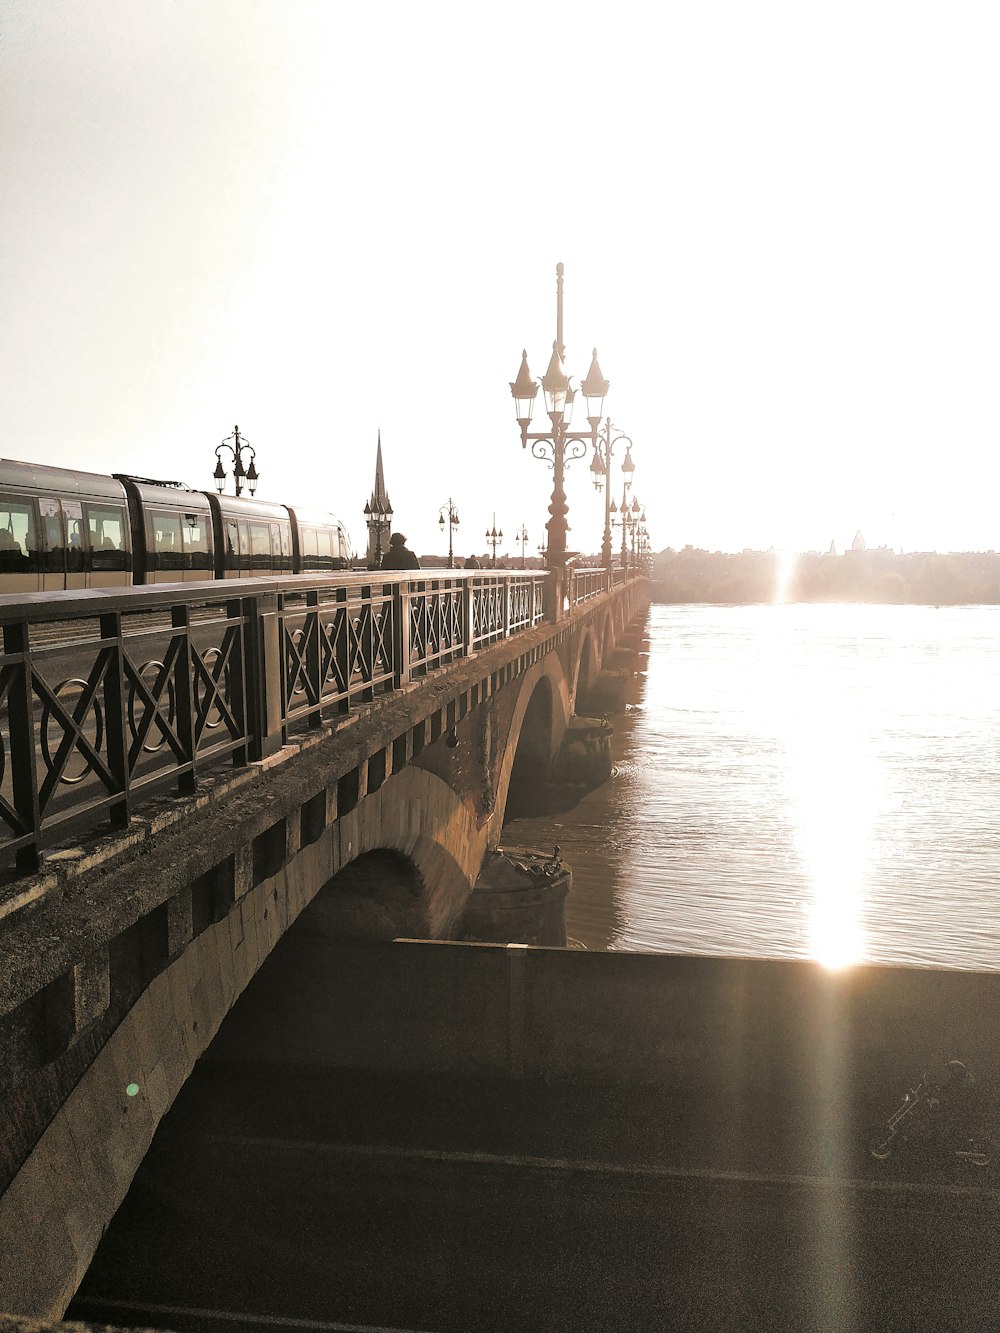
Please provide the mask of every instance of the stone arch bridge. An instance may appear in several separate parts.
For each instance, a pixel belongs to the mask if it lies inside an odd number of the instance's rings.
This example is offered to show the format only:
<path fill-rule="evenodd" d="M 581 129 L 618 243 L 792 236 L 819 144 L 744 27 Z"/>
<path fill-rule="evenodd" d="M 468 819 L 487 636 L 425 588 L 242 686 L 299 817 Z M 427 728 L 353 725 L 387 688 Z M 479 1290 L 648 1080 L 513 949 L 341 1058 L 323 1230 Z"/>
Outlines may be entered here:
<path fill-rule="evenodd" d="M 0 885 L 0 1098 L 4 1127 L 0 1171 L 0 1310 L 58 1319 L 70 1300 L 162 1117 L 238 996 L 289 925 L 308 907 L 332 933 L 435 939 L 461 938 L 470 892 L 500 838 L 507 803 L 559 774 L 576 714 L 612 712 L 622 653 L 649 600 L 646 580 L 592 570 L 567 574 L 443 571 L 373 583 L 371 574 L 329 579 L 190 585 L 74 595 L 56 604 L 29 596 L 7 599 L 0 611 L 4 650 L 0 663 L 0 853 L 7 867 Z"/>

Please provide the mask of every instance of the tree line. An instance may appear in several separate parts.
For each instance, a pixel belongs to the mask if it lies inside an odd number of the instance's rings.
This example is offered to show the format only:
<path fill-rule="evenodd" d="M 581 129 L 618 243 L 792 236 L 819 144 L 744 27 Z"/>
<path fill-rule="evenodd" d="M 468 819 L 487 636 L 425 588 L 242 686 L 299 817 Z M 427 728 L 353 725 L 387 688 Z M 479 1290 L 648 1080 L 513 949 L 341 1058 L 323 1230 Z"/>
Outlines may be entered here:
<path fill-rule="evenodd" d="M 774 551 L 714 552 L 687 546 L 680 550 L 667 549 L 652 558 L 653 599 L 665 602 L 754 603 L 781 600 L 807 602 L 865 602 L 911 604 L 1000 604 L 1000 554 L 995 551 L 939 554 L 934 552 L 895 553 L 887 548 L 847 552 L 841 555 L 814 552 L 792 555 Z"/>

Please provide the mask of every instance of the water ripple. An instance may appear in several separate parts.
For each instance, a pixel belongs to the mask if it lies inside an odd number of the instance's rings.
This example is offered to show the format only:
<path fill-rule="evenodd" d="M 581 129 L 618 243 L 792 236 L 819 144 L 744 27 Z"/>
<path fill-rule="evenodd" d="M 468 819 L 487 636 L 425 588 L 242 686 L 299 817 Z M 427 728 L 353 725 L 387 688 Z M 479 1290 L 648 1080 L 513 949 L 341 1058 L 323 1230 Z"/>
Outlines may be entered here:
<path fill-rule="evenodd" d="M 578 806 L 555 819 L 519 820 L 504 833 L 507 841 L 543 846 L 559 841 L 575 875 L 567 910 L 569 933 L 587 948 L 777 957 L 822 957 L 833 963 L 861 960 L 984 969 L 1000 967 L 1000 716 L 995 703 L 1000 607 L 652 607 L 648 669 L 638 703 L 615 723 L 612 779 Z"/>

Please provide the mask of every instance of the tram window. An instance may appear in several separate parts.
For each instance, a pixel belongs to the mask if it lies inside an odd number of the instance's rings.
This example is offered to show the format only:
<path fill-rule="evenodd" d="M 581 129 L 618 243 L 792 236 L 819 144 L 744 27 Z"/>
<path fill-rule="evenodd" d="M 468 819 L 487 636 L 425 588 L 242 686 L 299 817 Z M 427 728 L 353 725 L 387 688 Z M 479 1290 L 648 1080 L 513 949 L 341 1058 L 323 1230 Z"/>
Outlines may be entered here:
<path fill-rule="evenodd" d="M 225 569 L 229 571 L 239 571 L 239 552 L 240 548 L 238 524 L 233 520 L 227 520 L 226 527 Z"/>
<path fill-rule="evenodd" d="M 303 570 L 328 571 L 332 567 L 334 554 L 331 544 L 331 535 L 329 531 L 315 528 L 302 528 Z"/>
<path fill-rule="evenodd" d="M 33 504 L 12 498 L 0 497 L 0 572 L 29 572 L 38 568 L 38 545 Z"/>
<path fill-rule="evenodd" d="M 64 572 L 66 565 L 66 555 L 64 541 L 62 516 L 58 500 L 45 498 L 40 499 L 42 537 L 43 535 L 42 562 L 43 568 L 51 572 Z"/>
<path fill-rule="evenodd" d="M 301 530 L 301 554 L 303 571 L 315 570 L 318 566 L 317 533 L 316 528 L 304 527 Z"/>
<path fill-rule="evenodd" d="M 181 528 L 181 515 L 153 509 L 149 511 L 150 538 L 148 544 L 151 554 L 150 565 L 154 570 L 172 571 L 181 570 L 184 566 L 183 544 Z"/>
<path fill-rule="evenodd" d="M 272 524 L 272 556 L 274 569 L 286 573 L 291 571 L 291 529 L 289 523 Z"/>
<path fill-rule="evenodd" d="M 271 553 L 270 530 L 270 524 L 250 521 L 249 525 L 251 557 L 251 569 L 256 573 L 268 572 L 271 568 Z"/>
<path fill-rule="evenodd" d="M 77 500 L 63 499 L 61 503 L 65 527 L 67 546 L 67 571 L 72 572 L 82 572 L 86 565 L 86 552 L 85 533 L 82 504 Z"/>
<path fill-rule="evenodd" d="M 186 513 L 183 517 L 182 529 L 185 560 L 185 567 L 194 570 L 209 570 L 211 566 L 211 555 L 209 543 L 207 522 L 202 514 Z"/>
<path fill-rule="evenodd" d="M 114 507 L 87 505 L 87 519 L 92 557 L 92 567 L 96 570 L 120 571 L 130 569 L 130 564 L 125 535 L 126 531 L 124 510 Z"/>

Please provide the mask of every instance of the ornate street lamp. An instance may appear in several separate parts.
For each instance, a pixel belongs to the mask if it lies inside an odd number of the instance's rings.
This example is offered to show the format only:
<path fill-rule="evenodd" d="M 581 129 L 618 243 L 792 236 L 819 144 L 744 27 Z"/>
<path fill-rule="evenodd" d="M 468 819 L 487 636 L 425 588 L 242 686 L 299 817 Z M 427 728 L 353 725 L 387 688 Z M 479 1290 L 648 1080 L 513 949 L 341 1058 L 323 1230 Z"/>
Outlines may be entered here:
<path fill-rule="evenodd" d="M 240 434 L 238 426 L 235 425 L 233 434 L 218 445 L 215 450 L 217 462 L 213 475 L 219 495 L 223 492 L 227 475 L 221 459 L 221 451 L 228 451 L 233 457 L 233 473 L 236 496 L 240 496 L 245 483 L 252 496 L 255 491 L 259 476 L 255 467 L 255 450 Z M 244 452 L 249 454 L 249 467 L 245 468 L 243 460 Z"/>
<path fill-rule="evenodd" d="M 526 527 L 523 523 L 515 534 L 515 542 L 521 544 L 521 569 L 526 568 L 525 553 L 526 544 L 529 538 Z"/>
<path fill-rule="evenodd" d="M 631 457 L 630 444 L 626 451 L 626 456 L 622 464 L 623 485 L 621 507 L 606 496 L 607 521 L 608 525 L 607 540 L 610 558 L 611 535 L 609 530 L 613 526 L 622 526 L 622 542 L 621 567 L 627 570 L 627 538 L 626 533 L 628 508 L 627 495 L 632 483 L 632 475 L 636 467 Z"/>
<path fill-rule="evenodd" d="M 442 506 L 439 512 L 439 525 L 443 533 L 446 521 L 448 526 L 448 569 L 454 568 L 453 545 L 453 529 L 459 526 L 459 516 L 453 501 L 450 496 L 446 505 Z"/>
<path fill-rule="evenodd" d="M 485 532 L 486 542 L 492 546 L 492 568 L 496 569 L 496 553 L 497 547 L 503 540 L 503 534 L 502 530 L 497 530 L 496 526 L 495 511 L 493 517 L 493 527 Z"/>
<path fill-rule="evenodd" d="M 630 537 L 631 555 L 631 567 L 634 573 L 637 567 L 636 557 L 637 553 L 637 533 L 640 526 L 645 520 L 645 510 L 636 497 L 632 502 L 625 515 L 628 532 Z"/>
<path fill-rule="evenodd" d="M 617 513 L 618 517 L 613 519 L 614 526 L 620 526 L 622 533 L 621 558 L 621 565 L 627 574 L 629 566 L 629 551 L 631 538 L 632 553 L 634 558 L 635 553 L 634 538 L 635 532 L 641 522 L 645 522 L 645 514 L 642 506 L 636 497 L 629 506 L 623 489 L 623 499 L 620 511 L 613 502 L 611 508 L 613 514 Z"/>
<path fill-rule="evenodd" d="M 383 554 L 382 543 L 382 535 L 389 532 L 393 515 L 393 511 L 389 503 L 383 503 L 374 493 L 371 500 L 364 505 L 364 512 L 369 529 L 374 531 L 374 548 L 369 568 L 378 569 L 382 567 Z"/>
<path fill-rule="evenodd" d="M 645 511 L 636 498 L 632 504 L 631 535 L 632 566 L 634 571 L 638 569 L 638 535 L 642 526 L 645 522 Z"/>
<path fill-rule="evenodd" d="M 612 543 L 611 516 L 614 508 L 610 491 L 610 472 L 614 446 L 624 440 L 626 444 L 626 455 L 621 466 L 624 480 L 623 501 L 635 466 L 631 456 L 632 440 L 614 426 L 608 417 L 605 423 L 598 433 L 591 469 L 594 477 L 594 485 L 597 490 L 605 489 L 605 523 L 602 547 L 602 566 L 609 571 L 612 565 Z"/>
<path fill-rule="evenodd" d="M 564 348 L 562 336 L 563 264 L 557 266 L 557 307 L 556 336 L 549 364 L 541 383 L 550 422 L 549 430 L 534 432 L 529 430 L 533 408 L 539 385 L 531 376 L 525 349 L 517 377 L 510 385 L 524 448 L 530 440 L 534 456 L 547 462 L 553 468 L 553 489 L 549 510 L 551 517 L 546 525 L 549 569 L 563 568 L 566 562 L 567 506 L 564 485 L 564 471 L 567 463 L 586 455 L 588 441 L 596 451 L 604 398 L 610 386 L 601 373 L 595 348 L 590 368 L 581 388 L 587 401 L 588 431 L 573 432 L 569 428 L 575 394 L 565 370 L 563 360 Z"/>
<path fill-rule="evenodd" d="M 651 561 L 649 536 L 647 527 L 643 524 L 639 531 L 639 548 L 640 562 L 644 573 L 649 574 Z"/>

